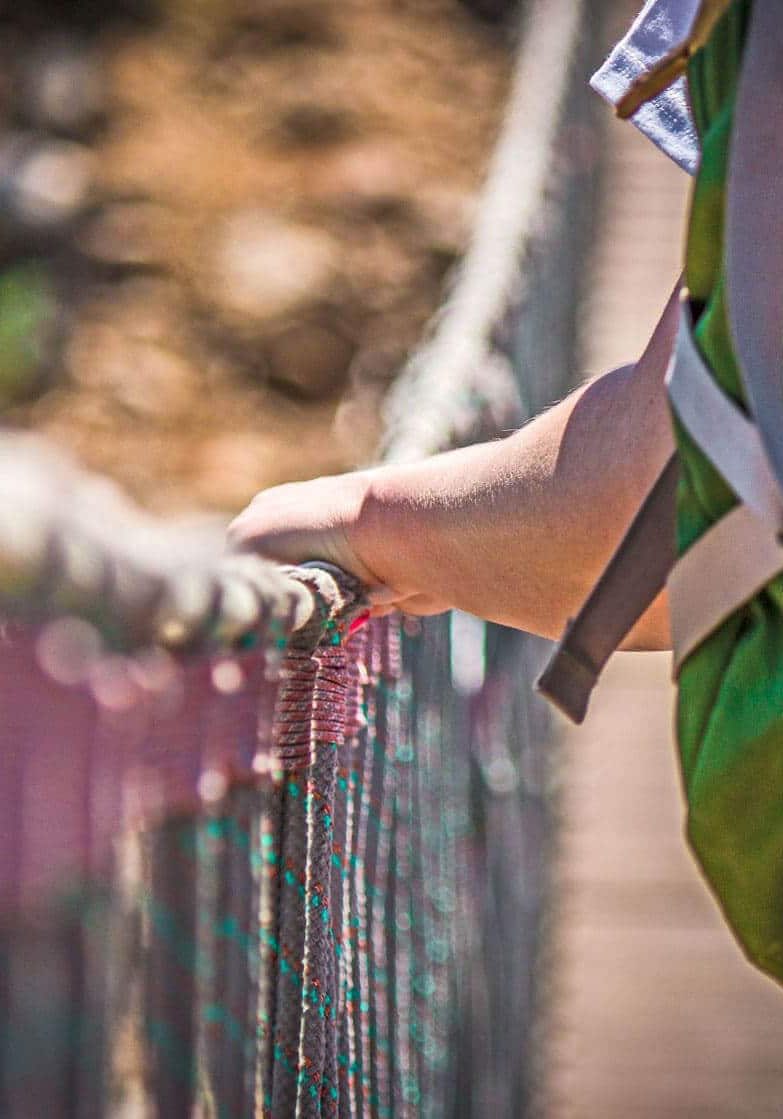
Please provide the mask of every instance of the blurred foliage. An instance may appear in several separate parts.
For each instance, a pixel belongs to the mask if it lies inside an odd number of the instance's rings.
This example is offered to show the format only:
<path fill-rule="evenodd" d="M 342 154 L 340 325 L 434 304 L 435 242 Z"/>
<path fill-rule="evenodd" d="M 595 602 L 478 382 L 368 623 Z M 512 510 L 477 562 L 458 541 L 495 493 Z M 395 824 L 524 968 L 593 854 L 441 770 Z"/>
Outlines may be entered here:
<path fill-rule="evenodd" d="M 40 264 L 28 262 L 11 267 L 0 275 L 0 406 L 4 408 L 27 399 L 34 393 L 42 374 L 47 348 L 47 342 L 51 335 L 55 304 L 52 286 L 46 269 Z"/>

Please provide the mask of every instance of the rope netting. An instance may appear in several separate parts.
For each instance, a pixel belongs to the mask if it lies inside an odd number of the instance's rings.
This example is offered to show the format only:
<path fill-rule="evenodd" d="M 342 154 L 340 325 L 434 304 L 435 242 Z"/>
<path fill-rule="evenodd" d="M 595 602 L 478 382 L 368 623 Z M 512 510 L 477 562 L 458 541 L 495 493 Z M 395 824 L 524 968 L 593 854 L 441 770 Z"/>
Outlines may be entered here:
<path fill-rule="evenodd" d="M 345 574 L 320 567 L 282 569 L 250 555 L 222 558 L 221 531 L 211 523 L 162 526 L 129 506 L 107 483 L 88 477 L 33 440 L 8 436 L 0 444 L 0 589 L 4 622 L 0 662 L 0 1114 L 9 1117 L 287 1117 L 520 1116 L 529 1112 L 551 809 L 545 760 L 546 718 L 529 688 L 542 652 L 533 638 L 459 614 L 421 622 L 393 617 L 356 627 L 363 590 Z M 575 310 L 587 233 L 595 137 L 583 88 L 589 58 L 587 6 L 570 0 L 539 0 L 520 39 L 517 78 L 472 248 L 433 336 L 401 378 L 390 411 L 385 458 L 397 461 L 507 431 L 564 391 L 573 370 Z"/>

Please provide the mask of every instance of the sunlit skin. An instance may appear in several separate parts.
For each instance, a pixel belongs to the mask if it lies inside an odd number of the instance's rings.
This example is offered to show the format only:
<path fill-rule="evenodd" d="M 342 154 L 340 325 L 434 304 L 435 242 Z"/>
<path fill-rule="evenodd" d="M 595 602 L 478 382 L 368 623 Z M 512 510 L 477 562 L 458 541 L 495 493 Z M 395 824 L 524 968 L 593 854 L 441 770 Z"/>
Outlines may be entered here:
<path fill-rule="evenodd" d="M 455 607 L 488 619 L 549 637 L 558 637 L 591 588 L 674 446 L 663 377 L 677 322 L 677 300 L 672 296 L 640 363 L 615 369 L 590 382 L 507 438 L 435 456 L 413 465 L 392 465 L 263 490 L 232 523 L 228 535 L 233 548 L 251 549 L 284 562 L 326 560 L 356 574 L 367 586 L 375 615 L 399 607 L 412 614 L 431 614 Z M 663 649 L 670 645 L 667 604 L 662 594 L 634 627 L 623 645 L 629 649 Z"/>

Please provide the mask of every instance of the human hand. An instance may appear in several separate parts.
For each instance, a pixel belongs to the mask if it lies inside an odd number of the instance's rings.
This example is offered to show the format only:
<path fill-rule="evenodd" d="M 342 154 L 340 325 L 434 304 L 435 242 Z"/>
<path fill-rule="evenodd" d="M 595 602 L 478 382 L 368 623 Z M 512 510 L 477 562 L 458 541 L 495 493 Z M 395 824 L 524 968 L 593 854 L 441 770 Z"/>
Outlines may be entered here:
<path fill-rule="evenodd" d="M 448 608 L 448 604 L 421 590 L 405 562 L 406 552 L 404 545 L 405 524 L 401 523 L 400 509 L 394 504 L 385 505 L 373 488 L 373 482 L 381 470 L 368 470 L 277 486 L 260 492 L 228 527 L 228 545 L 234 551 L 253 551 L 272 559 L 291 564 L 325 561 L 355 575 L 363 584 L 371 615 L 380 616 L 398 608 L 414 614 L 438 613 Z"/>

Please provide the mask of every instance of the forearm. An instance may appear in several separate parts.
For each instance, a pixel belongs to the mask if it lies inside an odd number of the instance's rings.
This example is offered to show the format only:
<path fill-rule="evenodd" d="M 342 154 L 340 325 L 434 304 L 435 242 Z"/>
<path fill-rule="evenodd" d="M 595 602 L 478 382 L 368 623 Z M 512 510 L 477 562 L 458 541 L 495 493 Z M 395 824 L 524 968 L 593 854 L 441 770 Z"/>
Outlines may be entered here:
<path fill-rule="evenodd" d="M 646 384 L 626 368 L 610 373 L 579 390 L 515 434 L 503 440 L 442 455 L 411 466 L 382 468 L 373 475 L 357 525 L 357 540 L 363 556 L 380 579 L 414 593 L 428 592 L 434 598 L 486 618 L 554 637 L 584 600 L 672 448 L 662 383 L 652 377 Z"/>
<path fill-rule="evenodd" d="M 230 541 L 235 548 L 251 548 L 288 563 L 324 559 L 352 571 L 369 586 L 383 586 L 383 602 L 420 614 L 452 607 L 544 635 L 555 636 L 578 609 L 673 449 L 663 378 L 677 319 L 677 299 L 673 295 L 638 366 L 614 370 L 579 390 L 507 439 L 439 455 L 414 465 L 381 467 L 364 472 L 274 488 L 261 493 L 230 527 Z M 657 602 L 630 634 L 625 647 L 656 648 L 668 643 L 665 603 Z"/>

